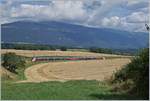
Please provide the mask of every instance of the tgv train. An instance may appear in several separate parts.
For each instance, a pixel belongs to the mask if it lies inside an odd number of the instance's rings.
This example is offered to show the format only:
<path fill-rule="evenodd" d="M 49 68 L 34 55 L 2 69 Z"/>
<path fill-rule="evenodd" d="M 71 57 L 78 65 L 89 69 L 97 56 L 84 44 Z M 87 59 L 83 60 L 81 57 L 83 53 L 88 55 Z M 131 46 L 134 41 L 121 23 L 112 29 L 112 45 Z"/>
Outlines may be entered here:
<path fill-rule="evenodd" d="M 80 56 L 36 56 L 32 58 L 33 63 L 34 62 L 39 61 L 53 61 L 66 60 L 93 60 L 100 59 L 104 59 L 104 57 L 94 57 L 88 56 L 90 57 L 85 56 L 87 57 L 83 56 L 82 57 Z"/>

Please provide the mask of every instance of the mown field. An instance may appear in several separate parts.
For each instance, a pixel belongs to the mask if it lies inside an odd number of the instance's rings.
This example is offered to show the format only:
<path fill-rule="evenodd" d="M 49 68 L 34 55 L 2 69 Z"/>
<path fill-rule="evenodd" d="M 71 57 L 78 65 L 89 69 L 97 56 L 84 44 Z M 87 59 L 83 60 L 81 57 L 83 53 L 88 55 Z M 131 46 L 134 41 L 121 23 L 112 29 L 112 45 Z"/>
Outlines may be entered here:
<path fill-rule="evenodd" d="M 114 72 L 122 67 L 126 64 L 130 62 L 130 59 L 124 59 L 120 58 L 122 59 L 114 59 L 98 60 L 94 60 L 70 61 L 53 62 L 45 63 L 38 64 L 30 67 L 25 70 L 25 75 L 27 79 L 28 80 L 20 81 L 21 82 L 34 82 L 51 81 L 60 81 L 77 80 L 95 80 L 102 81 L 106 79 L 110 78 L 113 73 Z"/>

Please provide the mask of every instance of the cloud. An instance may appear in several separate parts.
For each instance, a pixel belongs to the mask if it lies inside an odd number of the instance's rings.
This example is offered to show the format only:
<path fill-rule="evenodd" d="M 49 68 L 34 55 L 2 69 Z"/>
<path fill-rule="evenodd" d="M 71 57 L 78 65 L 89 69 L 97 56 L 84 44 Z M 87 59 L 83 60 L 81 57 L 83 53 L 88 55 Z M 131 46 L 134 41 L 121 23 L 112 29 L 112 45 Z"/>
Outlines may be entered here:
<path fill-rule="evenodd" d="M 7 15 L 8 18 L 9 17 L 15 18 L 26 17 L 31 17 L 35 19 L 48 20 L 48 19 L 51 20 L 81 20 L 85 19 L 87 12 L 86 14 L 86 10 L 83 9 L 83 2 L 79 1 L 73 1 L 67 0 L 69 1 L 55 1 L 48 3 L 50 4 L 45 5 L 37 4 L 38 5 L 27 3 L 29 4 L 24 3 L 17 6 L 10 6 L 11 5 L 9 1 L 4 4 L 3 3 L 3 7 L 1 7 L 1 11 L 4 11 L 0 13 L 2 14 L 1 16 Z M 8 5 L 10 5 L 9 6 L 5 6 Z M 7 11 L 7 14 L 6 13 Z"/>
<path fill-rule="evenodd" d="M 133 12 L 132 14 L 127 16 L 126 18 L 127 22 L 132 23 L 143 23 L 148 22 L 148 15 L 142 12 Z"/>
<path fill-rule="evenodd" d="M 123 17 L 114 16 L 110 17 L 106 17 L 102 19 L 99 23 L 101 25 L 97 25 L 99 26 L 107 28 L 124 29 L 122 30 L 133 31 L 137 32 L 140 31 L 144 32 L 146 31 L 145 26 L 145 17 L 143 13 L 139 12 L 135 12 L 130 15 Z"/>
<path fill-rule="evenodd" d="M 118 16 L 114 16 L 109 18 L 104 18 L 102 21 L 102 25 L 106 27 L 109 26 L 114 26 L 112 27 L 118 26 L 121 22 L 119 17 Z"/>
<path fill-rule="evenodd" d="M 95 0 L 45 0 L 41 1 L 33 0 L 3 0 L 0 4 L 0 17 L 1 23 L 3 23 L 20 20 L 27 20 L 27 19 L 40 21 L 44 20 L 65 21 L 66 22 L 79 24 L 87 26 L 98 27 L 102 27 L 120 29 L 125 29 L 131 31 L 143 31 L 143 29 L 140 25 L 144 26 L 142 25 L 146 22 L 148 22 L 148 4 L 147 0 Z"/>

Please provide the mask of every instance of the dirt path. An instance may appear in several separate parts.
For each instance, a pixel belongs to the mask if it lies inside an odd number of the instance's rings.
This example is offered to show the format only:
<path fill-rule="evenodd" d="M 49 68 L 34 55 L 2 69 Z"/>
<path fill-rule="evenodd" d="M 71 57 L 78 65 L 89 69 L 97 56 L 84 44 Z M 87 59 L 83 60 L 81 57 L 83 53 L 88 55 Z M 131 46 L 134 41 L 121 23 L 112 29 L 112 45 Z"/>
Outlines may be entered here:
<path fill-rule="evenodd" d="M 46 63 L 35 65 L 26 69 L 25 71 L 25 75 L 27 79 L 28 80 L 22 81 L 19 82 L 36 82 L 53 81 L 59 81 L 76 80 L 83 80 L 81 79 L 88 80 L 103 80 L 110 77 L 115 70 L 120 68 L 124 65 L 130 62 L 130 59 L 110 59 L 106 60 L 97 60 L 83 61 L 79 61 L 61 62 L 54 62 Z"/>

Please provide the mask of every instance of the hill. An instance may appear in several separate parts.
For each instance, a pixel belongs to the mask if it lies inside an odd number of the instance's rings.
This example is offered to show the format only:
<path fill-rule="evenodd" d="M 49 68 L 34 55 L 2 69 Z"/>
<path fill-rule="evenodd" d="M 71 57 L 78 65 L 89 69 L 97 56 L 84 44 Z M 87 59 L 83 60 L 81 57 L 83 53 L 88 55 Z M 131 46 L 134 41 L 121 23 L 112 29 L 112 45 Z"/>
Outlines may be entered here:
<path fill-rule="evenodd" d="M 146 46 L 148 42 L 148 33 L 138 32 L 130 32 L 118 30 L 103 28 L 95 28 L 87 27 L 79 25 L 70 24 L 61 22 L 49 21 L 42 22 L 24 21 L 20 21 L 11 23 L 3 24 L 2 24 L 1 28 L 1 32 L 2 42 L 6 42 L 6 43 L 10 42 L 10 43 L 14 42 L 18 43 L 19 42 L 28 43 L 43 44 L 58 45 L 71 46 L 84 48 L 88 47 L 92 47 L 111 48 L 123 49 L 128 48 L 141 48 Z M 11 39 L 10 37 L 11 35 Z"/>

